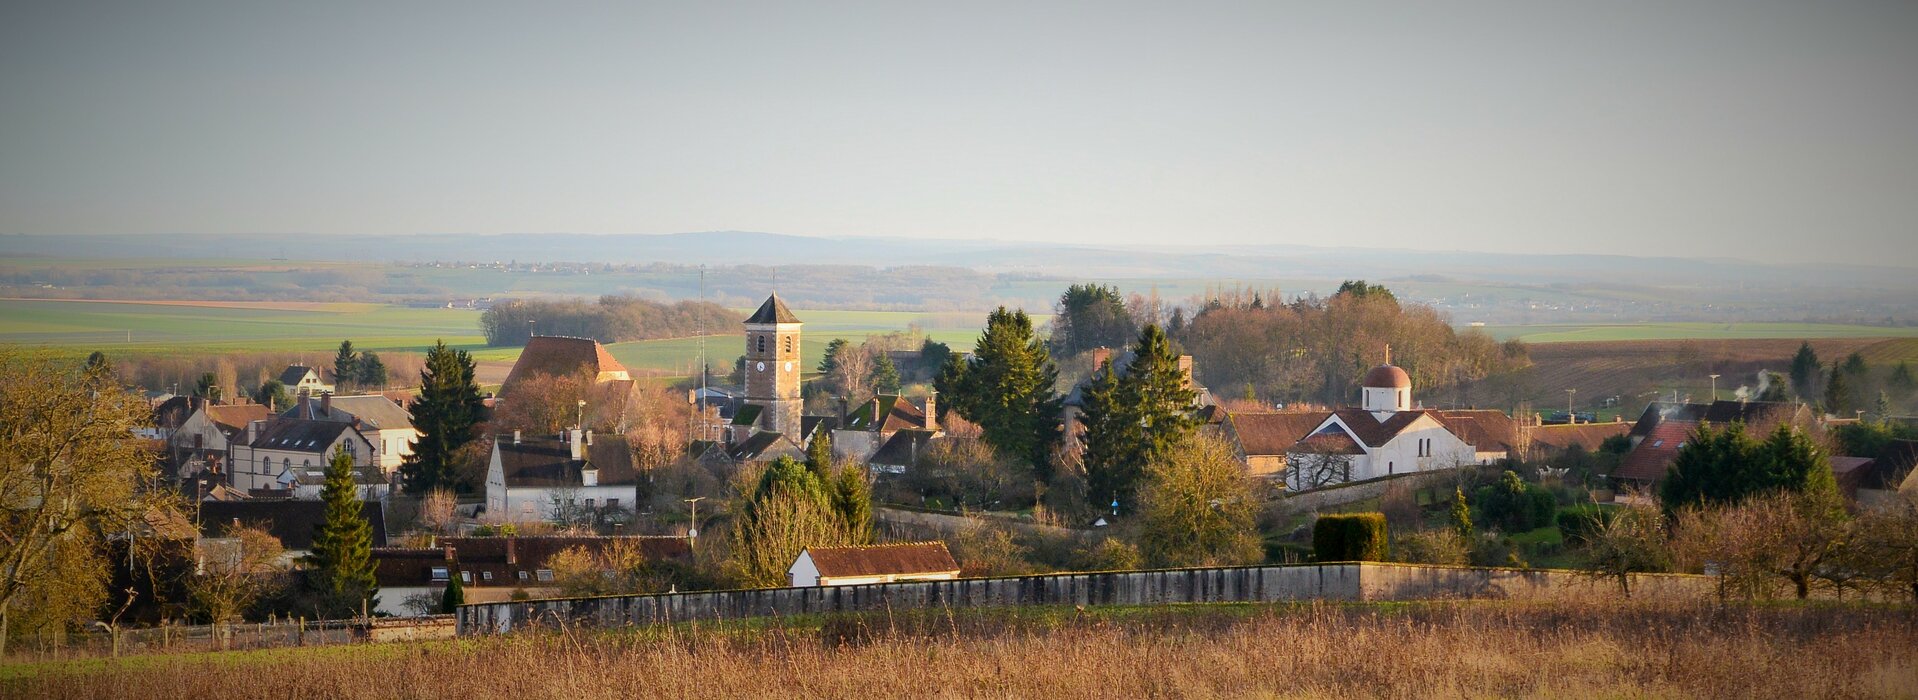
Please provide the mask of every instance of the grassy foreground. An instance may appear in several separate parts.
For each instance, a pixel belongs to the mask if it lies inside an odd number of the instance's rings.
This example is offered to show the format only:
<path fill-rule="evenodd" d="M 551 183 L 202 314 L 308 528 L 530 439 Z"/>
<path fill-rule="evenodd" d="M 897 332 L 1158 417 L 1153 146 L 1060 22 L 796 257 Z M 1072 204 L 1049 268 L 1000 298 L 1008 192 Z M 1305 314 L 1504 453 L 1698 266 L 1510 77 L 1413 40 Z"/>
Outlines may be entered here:
<path fill-rule="evenodd" d="M 187 655 L 0 667 L 0 697 L 607 698 L 641 696 L 706 697 L 816 697 L 963 696 L 1084 698 L 1141 696 L 1392 697 L 1518 696 L 1909 697 L 1918 687 L 1918 621 L 1908 609 L 1799 605 L 1730 607 L 1641 603 L 1528 604 L 1482 602 L 1405 604 L 1208 605 L 1153 608 L 1052 608 L 982 611 L 932 611 L 603 632 L 560 631 L 448 642 Z"/>

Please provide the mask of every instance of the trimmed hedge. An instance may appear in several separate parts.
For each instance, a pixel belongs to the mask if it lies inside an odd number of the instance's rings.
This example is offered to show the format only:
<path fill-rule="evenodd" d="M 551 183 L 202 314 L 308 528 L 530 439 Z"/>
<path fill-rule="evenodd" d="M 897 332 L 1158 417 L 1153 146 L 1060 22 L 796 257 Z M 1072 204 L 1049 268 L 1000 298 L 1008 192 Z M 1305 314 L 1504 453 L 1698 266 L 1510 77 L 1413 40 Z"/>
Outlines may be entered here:
<path fill-rule="evenodd" d="M 1587 506 L 1561 511 L 1556 515 L 1556 523 L 1564 541 L 1567 545 L 1581 546 L 1589 542 L 1590 536 L 1606 523 L 1616 516 L 1616 510 L 1598 506 Z"/>
<path fill-rule="evenodd" d="M 1387 520 L 1381 512 L 1330 514 L 1320 516 L 1313 528 L 1313 548 L 1315 562 L 1363 561 L 1388 561 L 1389 552 Z"/>

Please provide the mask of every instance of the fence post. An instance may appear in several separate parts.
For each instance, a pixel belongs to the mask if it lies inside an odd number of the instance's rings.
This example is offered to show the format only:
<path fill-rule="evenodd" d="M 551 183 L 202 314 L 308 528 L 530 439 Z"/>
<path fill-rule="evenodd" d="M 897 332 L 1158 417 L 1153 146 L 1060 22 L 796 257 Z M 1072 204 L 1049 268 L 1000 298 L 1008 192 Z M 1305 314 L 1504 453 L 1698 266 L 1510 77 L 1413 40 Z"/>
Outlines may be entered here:
<path fill-rule="evenodd" d="M 296 646 L 304 646 L 304 641 L 306 626 L 304 617 L 300 616 L 298 620 L 298 631 L 296 639 Z"/>

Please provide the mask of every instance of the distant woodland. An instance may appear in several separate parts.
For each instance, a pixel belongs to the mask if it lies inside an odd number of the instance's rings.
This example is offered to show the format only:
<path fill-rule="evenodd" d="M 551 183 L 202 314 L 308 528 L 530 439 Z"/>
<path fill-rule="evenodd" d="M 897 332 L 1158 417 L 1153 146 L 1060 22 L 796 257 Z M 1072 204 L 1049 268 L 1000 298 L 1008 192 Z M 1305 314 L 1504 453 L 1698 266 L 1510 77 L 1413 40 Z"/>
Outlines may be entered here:
<path fill-rule="evenodd" d="M 732 330 L 744 319 L 740 314 L 710 302 L 682 301 L 668 304 L 627 296 L 607 295 L 595 301 L 575 300 L 516 300 L 495 305 L 482 314 L 480 324 L 488 344 L 494 346 L 524 346 L 530 335 L 559 335 L 590 338 L 605 343 L 689 336 L 721 329 Z"/>

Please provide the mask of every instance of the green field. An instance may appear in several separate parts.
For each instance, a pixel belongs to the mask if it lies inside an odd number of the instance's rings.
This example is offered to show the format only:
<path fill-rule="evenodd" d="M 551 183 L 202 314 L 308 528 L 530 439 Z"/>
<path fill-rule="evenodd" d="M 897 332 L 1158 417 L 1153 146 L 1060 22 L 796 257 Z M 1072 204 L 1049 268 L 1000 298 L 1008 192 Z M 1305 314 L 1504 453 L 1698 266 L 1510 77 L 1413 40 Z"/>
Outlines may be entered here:
<path fill-rule="evenodd" d="M 346 338 L 365 351 L 419 351 L 441 339 L 471 351 L 480 362 L 510 362 L 518 358 L 518 347 L 487 347 L 478 330 L 479 312 L 470 310 L 422 309 L 388 305 L 339 303 L 297 308 L 276 308 L 209 302 L 193 305 L 135 302 L 0 300 L 0 344 L 78 353 L 91 352 L 172 354 L 247 351 L 329 351 Z M 930 313 L 883 311 L 801 310 L 795 312 L 806 321 L 804 349 L 808 368 L 817 365 L 832 337 L 859 341 L 871 335 L 919 328 L 928 337 L 960 349 L 969 348 L 983 325 L 985 313 Z M 692 375 L 701 345 L 697 337 L 612 343 L 608 349 L 630 369 Z M 705 349 L 716 372 L 725 372 L 744 346 L 743 334 L 709 335 Z"/>
<path fill-rule="evenodd" d="M 224 307 L 213 301 L 197 306 L 125 302 L 0 300 L 0 343 L 44 348 L 147 352 L 255 350 L 325 350 L 348 338 L 368 350 L 419 350 L 439 339 L 464 346 L 481 344 L 477 310 L 421 309 L 375 304 L 324 304 L 315 309 Z"/>
<path fill-rule="evenodd" d="M 1529 343 L 1549 343 L 1591 341 L 1785 339 L 1850 338 L 1889 338 L 1918 337 L 1918 327 L 1897 327 L 1810 323 L 1706 323 L 1671 322 L 1634 324 L 1549 324 L 1482 327 L 1498 340 L 1517 338 Z"/>

